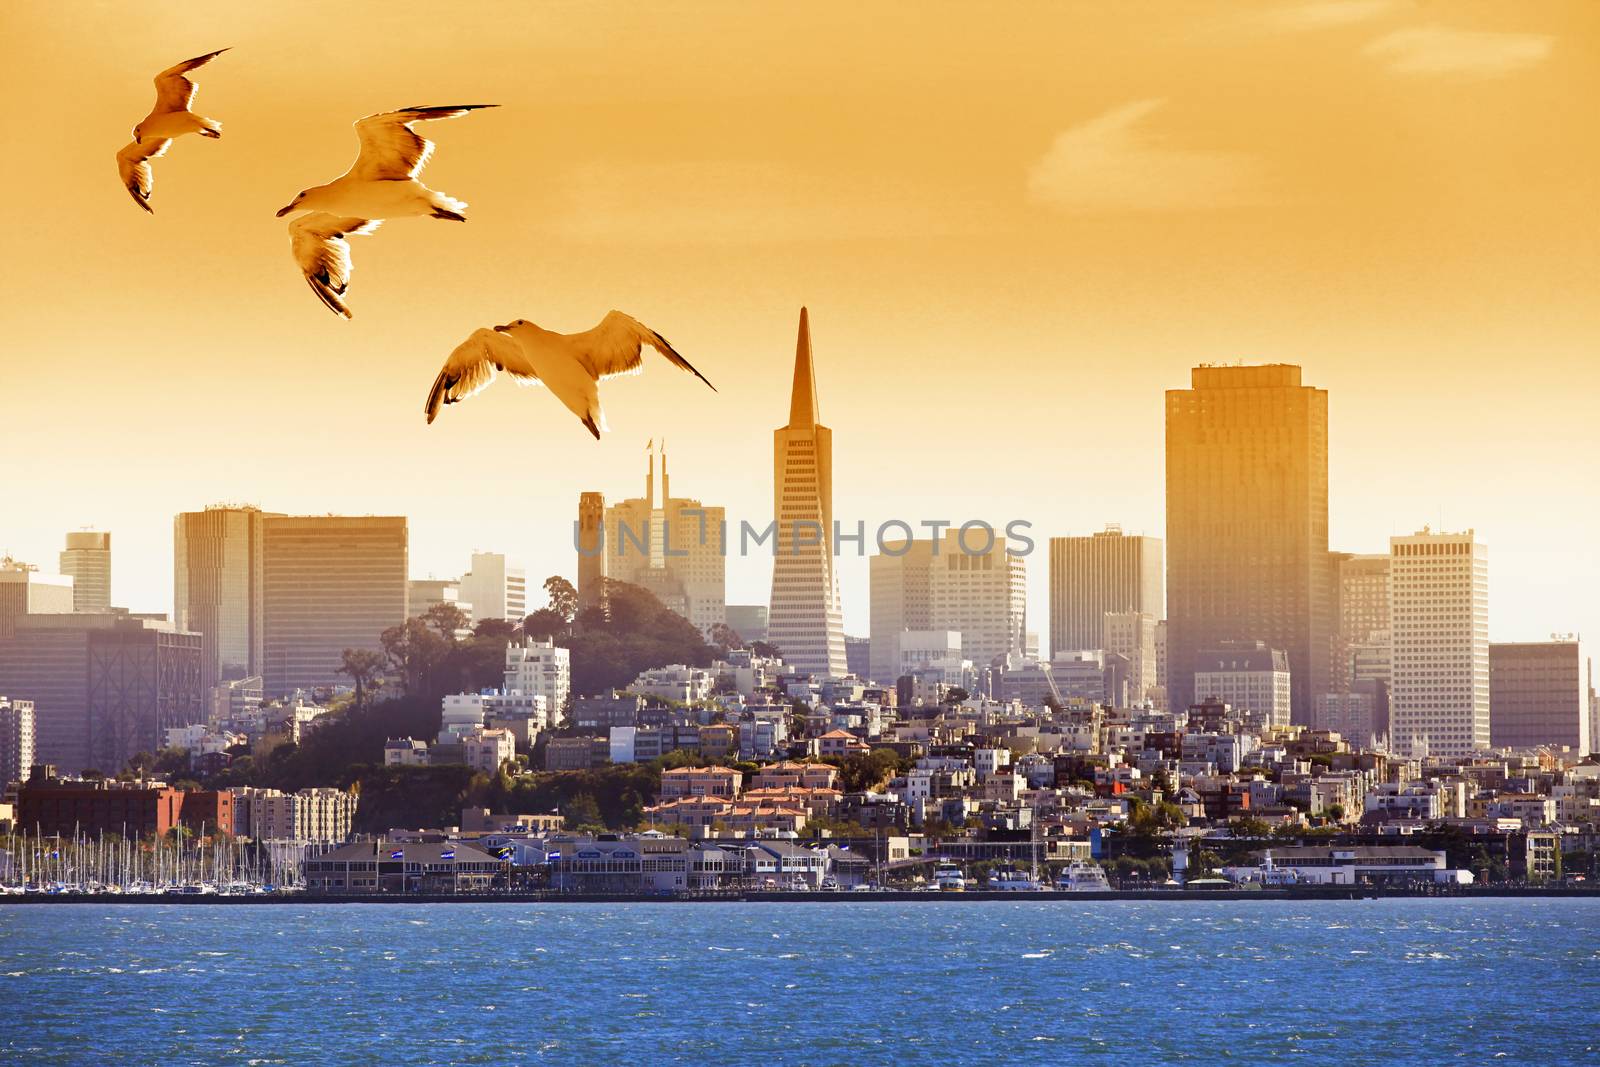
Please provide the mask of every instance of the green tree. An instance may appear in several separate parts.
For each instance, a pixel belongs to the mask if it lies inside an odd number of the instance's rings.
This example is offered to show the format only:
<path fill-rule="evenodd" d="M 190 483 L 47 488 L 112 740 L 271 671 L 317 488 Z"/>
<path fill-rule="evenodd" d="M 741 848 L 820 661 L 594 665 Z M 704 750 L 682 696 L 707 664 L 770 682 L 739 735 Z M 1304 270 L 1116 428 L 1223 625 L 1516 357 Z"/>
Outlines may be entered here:
<path fill-rule="evenodd" d="M 428 694 L 435 672 L 444 662 L 451 646 L 449 641 L 435 633 L 421 618 L 413 618 L 400 625 L 385 630 L 380 636 L 380 641 L 391 668 L 399 675 L 408 694 Z"/>
<path fill-rule="evenodd" d="M 443 639 L 454 643 L 458 632 L 469 629 L 470 620 L 466 613 L 456 604 L 441 601 L 429 607 L 421 618 Z"/>
<path fill-rule="evenodd" d="M 384 657 L 376 652 L 368 649 L 346 648 L 342 651 L 340 667 L 337 672 L 351 678 L 353 683 L 355 704 L 358 709 L 364 709 L 366 705 L 366 698 L 370 690 L 375 688 L 384 666 Z"/>
<path fill-rule="evenodd" d="M 544 588 L 549 597 L 549 607 L 567 623 L 571 623 L 576 617 L 579 600 L 577 591 L 569 580 L 558 575 L 552 575 L 544 583 Z"/>

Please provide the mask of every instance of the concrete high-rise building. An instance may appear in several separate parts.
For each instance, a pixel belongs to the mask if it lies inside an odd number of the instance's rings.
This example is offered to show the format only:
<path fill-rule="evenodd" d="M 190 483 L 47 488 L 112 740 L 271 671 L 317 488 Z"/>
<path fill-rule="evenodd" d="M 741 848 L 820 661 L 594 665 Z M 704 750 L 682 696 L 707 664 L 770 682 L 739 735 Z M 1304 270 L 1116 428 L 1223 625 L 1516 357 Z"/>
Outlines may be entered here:
<path fill-rule="evenodd" d="M 1270 648 L 1263 642 L 1222 642 L 1217 648 L 1202 650 L 1197 660 L 1194 684 L 1198 703 L 1208 700 L 1217 700 L 1232 707 L 1245 720 L 1268 726 L 1290 726 L 1292 703 L 1292 680 L 1287 655 L 1281 650 Z"/>
<path fill-rule="evenodd" d="M 870 625 L 869 670 L 873 680 L 885 684 L 895 681 L 900 669 L 899 641 L 903 632 L 956 631 L 961 635 L 961 653 L 979 671 L 1009 657 L 1023 658 L 1027 655 L 1025 559 L 1007 552 L 1007 539 L 973 526 L 964 536 L 959 529 L 946 530 L 939 539 L 885 542 L 882 552 L 870 558 Z"/>
<path fill-rule="evenodd" d="M 1497 748 L 1525 749 L 1540 746 L 1567 746 L 1583 757 L 1595 749 L 1589 721 L 1589 663 L 1577 639 L 1521 643 L 1495 643 L 1489 644 L 1490 744 Z"/>
<path fill-rule="evenodd" d="M 459 579 L 409 579 L 408 586 L 408 612 L 411 617 L 419 617 L 435 606 L 446 604 L 453 606 L 465 614 L 469 622 L 473 619 L 472 603 L 461 596 Z"/>
<path fill-rule="evenodd" d="M 0 794 L 4 793 L 11 783 L 25 780 L 36 761 L 36 723 L 34 706 L 31 701 L 10 698 L 0 693 Z"/>
<path fill-rule="evenodd" d="M 1488 626 L 1488 564 L 1486 547 L 1472 533 L 1433 533 L 1426 529 L 1414 535 L 1391 538 L 1391 624 L 1390 749 L 1402 755 L 1465 756 L 1490 745 L 1490 682 Z"/>
<path fill-rule="evenodd" d="M 262 674 L 265 632 L 264 609 L 264 522 L 268 515 L 257 508 L 218 505 L 199 512 L 180 513 L 174 519 L 174 566 L 175 600 L 173 618 L 175 628 L 202 634 L 202 679 L 207 688 L 223 682 Z"/>
<path fill-rule="evenodd" d="M 696 499 L 671 496 L 665 448 L 648 454 L 644 497 L 623 499 L 605 509 L 604 577 L 644 587 L 656 595 L 668 609 L 684 617 L 705 634 L 726 620 L 725 589 L 725 509 L 706 506 Z M 660 455 L 660 500 L 656 495 L 656 459 Z M 586 560 L 580 554 L 580 569 Z"/>
<path fill-rule="evenodd" d="M 13 631 L 15 620 L 22 615 L 70 613 L 74 610 L 74 596 L 73 579 L 67 576 L 42 573 L 32 566 L 5 557 L 0 559 L 0 639 L 10 636 Z"/>
<path fill-rule="evenodd" d="M 608 576 L 604 536 L 606 505 L 604 495 L 598 492 L 585 492 L 580 495 L 576 543 L 578 552 L 577 587 L 580 611 L 603 606 L 605 582 Z"/>
<path fill-rule="evenodd" d="M 404 622 L 408 615 L 408 537 L 405 517 L 273 516 L 263 518 L 264 610 L 265 640 L 262 674 L 268 697 L 278 697 L 298 689 L 350 684 L 338 671 L 345 648 L 379 650 L 382 631 Z"/>
<path fill-rule="evenodd" d="M 1205 694 L 1196 694 L 1193 679 L 1198 652 L 1225 640 L 1258 640 L 1286 652 L 1293 679 L 1294 722 L 1310 723 L 1313 695 L 1327 689 L 1332 642 L 1332 582 L 1328 540 L 1328 396 L 1325 390 L 1303 385 L 1297 365 L 1195 367 L 1190 389 L 1166 392 L 1168 707 L 1184 708 Z"/>
<path fill-rule="evenodd" d="M 1158 669 L 1157 640 L 1158 620 L 1153 614 L 1144 611 L 1106 612 L 1103 618 L 1103 637 L 1098 647 L 1127 661 L 1129 703 L 1155 702 L 1161 699 Z"/>
<path fill-rule="evenodd" d="M 882 685 L 894 682 L 902 672 L 899 651 L 900 635 L 906 631 L 921 632 L 933 629 L 931 578 L 934 543 L 930 540 L 885 542 L 880 552 L 869 558 L 869 677 Z"/>
<path fill-rule="evenodd" d="M 509 563 L 506 556 L 491 552 L 474 552 L 471 557 L 470 569 L 460 580 L 458 592 L 461 599 L 473 605 L 473 619 L 505 619 L 519 623 L 527 616 L 527 582 L 525 570 Z"/>
<path fill-rule="evenodd" d="M 962 652 L 979 670 L 1011 657 L 1022 658 L 1025 649 L 1026 605 L 1025 557 L 1008 551 L 1008 540 L 999 534 L 990 538 L 980 530 L 972 530 L 963 542 L 959 529 L 946 531 L 929 569 L 932 629 L 958 630 L 962 635 Z"/>
<path fill-rule="evenodd" d="M 1330 666 L 1330 685 L 1333 691 L 1344 692 L 1356 680 L 1354 663 L 1355 649 L 1362 648 L 1366 657 L 1371 657 L 1370 646 L 1388 641 L 1390 626 L 1390 557 L 1386 554 L 1355 554 L 1333 553 L 1336 579 L 1334 655 Z"/>
<path fill-rule="evenodd" d="M 776 539 L 769 621 L 769 641 L 779 647 L 786 662 L 798 671 L 831 677 L 847 674 L 840 595 L 833 551 L 832 454 L 831 430 L 820 423 L 807 309 L 801 308 L 790 412 L 788 424 L 774 432 L 774 504 Z"/>
<path fill-rule="evenodd" d="M 37 759 L 73 772 L 92 767 L 114 775 L 136 751 L 156 751 L 164 744 L 167 729 L 205 722 L 206 710 L 201 675 L 202 642 L 199 635 L 175 630 L 164 620 L 112 612 L 96 614 L 41 614 L 18 617 L 13 635 L 0 641 L 0 693 L 34 703 Z"/>
<path fill-rule="evenodd" d="M 59 558 L 61 574 L 73 578 L 74 611 L 82 613 L 102 613 L 111 610 L 111 536 L 109 532 L 76 531 L 66 534 L 66 545 Z"/>
<path fill-rule="evenodd" d="M 747 643 L 758 641 L 766 642 L 767 637 L 769 610 L 768 605 L 727 605 L 725 609 L 727 625 L 732 629 Z"/>
<path fill-rule="evenodd" d="M 1141 612 L 1160 620 L 1165 615 L 1164 563 L 1160 538 L 1125 534 L 1115 525 L 1090 536 L 1054 537 L 1049 542 L 1050 643 L 1052 650 L 1101 648 L 1106 613 Z"/>

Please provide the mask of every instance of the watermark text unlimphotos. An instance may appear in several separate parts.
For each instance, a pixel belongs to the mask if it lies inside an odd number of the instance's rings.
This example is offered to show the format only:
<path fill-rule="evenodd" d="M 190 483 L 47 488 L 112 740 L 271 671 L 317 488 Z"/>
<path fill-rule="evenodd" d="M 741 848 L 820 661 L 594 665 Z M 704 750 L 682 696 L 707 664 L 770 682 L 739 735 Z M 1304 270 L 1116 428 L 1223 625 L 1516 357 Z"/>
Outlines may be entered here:
<path fill-rule="evenodd" d="M 802 519 L 784 523 L 774 520 L 759 528 L 742 519 L 735 531 L 727 520 L 709 521 L 705 510 L 685 508 L 677 512 L 679 523 L 688 523 L 693 544 L 699 548 L 713 547 L 720 555 L 807 555 L 825 545 L 834 556 L 845 555 L 852 545 L 857 556 L 866 556 L 869 543 L 885 556 L 903 556 L 912 551 L 920 530 L 925 531 L 933 556 L 949 553 L 973 556 L 989 555 L 1000 547 L 1007 556 L 1028 556 L 1035 550 L 1035 540 L 1027 533 L 1033 526 L 1028 520 L 1014 519 L 1005 524 L 1002 532 L 985 520 L 970 520 L 960 523 L 940 519 L 912 522 L 896 518 L 880 522 L 870 536 L 865 519 L 851 524 L 835 519 L 831 532 L 819 521 Z M 696 551 L 674 536 L 674 522 L 664 519 L 658 523 L 618 521 L 597 526 L 587 538 L 578 521 L 573 524 L 574 547 L 581 556 L 597 556 L 607 553 L 606 537 L 614 538 L 614 553 L 621 558 L 631 554 L 649 557 L 658 544 L 664 557 L 685 557 Z"/>

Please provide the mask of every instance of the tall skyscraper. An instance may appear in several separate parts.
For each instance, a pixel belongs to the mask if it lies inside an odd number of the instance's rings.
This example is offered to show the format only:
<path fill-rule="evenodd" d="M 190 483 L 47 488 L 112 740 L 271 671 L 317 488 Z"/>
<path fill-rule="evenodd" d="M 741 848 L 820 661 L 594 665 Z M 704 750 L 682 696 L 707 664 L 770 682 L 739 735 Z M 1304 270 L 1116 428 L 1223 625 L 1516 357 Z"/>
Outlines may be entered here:
<path fill-rule="evenodd" d="M 1426 529 L 1414 535 L 1392 538 L 1390 567 L 1392 656 L 1390 694 L 1390 748 L 1399 754 L 1461 757 L 1490 745 L 1490 681 L 1488 624 L 1488 566 L 1486 546 L 1476 540 L 1473 531 L 1435 534 Z"/>
<path fill-rule="evenodd" d="M 928 631 L 933 629 L 932 581 L 933 541 L 925 539 L 885 543 L 869 560 L 869 677 L 882 684 L 895 683 L 901 671 L 900 635 L 907 631 Z"/>
<path fill-rule="evenodd" d="M 207 689 L 221 682 L 263 674 L 264 657 L 264 522 L 268 515 L 257 508 L 217 505 L 200 512 L 179 513 L 174 519 L 174 564 L 175 602 L 173 618 L 176 629 L 196 632 L 202 635 L 202 680 Z"/>
<path fill-rule="evenodd" d="M 30 701 L 10 698 L 0 693 L 0 793 L 4 792 L 10 783 L 26 780 L 32 765 L 36 762 L 36 724 L 34 704 Z"/>
<path fill-rule="evenodd" d="M 350 680 L 338 673 L 344 648 L 380 649 L 380 633 L 405 621 L 408 614 L 408 541 L 405 517 L 284 516 L 274 515 L 263 518 L 264 604 L 265 643 L 262 675 L 269 698 L 324 685 L 348 685 Z"/>
<path fill-rule="evenodd" d="M 1167 609 L 1168 629 L 1167 682 L 1169 708 L 1183 708 L 1196 700 L 1193 681 L 1198 652 L 1227 640 L 1258 640 L 1286 652 L 1293 680 L 1293 718 L 1298 724 L 1311 722 L 1313 694 L 1326 690 L 1331 649 L 1332 587 L 1328 549 L 1328 396 L 1324 390 L 1302 385 L 1297 365 L 1203 366 L 1192 369 L 1192 388 L 1166 392 Z"/>
<path fill-rule="evenodd" d="M 41 573 L 33 566 L 5 557 L 0 559 L 0 639 L 10 636 L 14 629 L 15 620 L 22 615 L 69 613 L 74 610 L 74 596 L 73 579 L 66 576 Z"/>
<path fill-rule="evenodd" d="M 1545 745 L 1569 747 L 1581 757 L 1595 749 L 1589 721 L 1589 664 L 1576 638 L 1538 642 L 1489 644 L 1490 700 L 1490 744 L 1496 748 L 1527 749 Z"/>
<path fill-rule="evenodd" d="M 1165 599 L 1162 541 L 1154 537 L 1123 534 L 1119 526 L 1112 525 L 1091 536 L 1054 537 L 1049 542 L 1050 643 L 1052 652 L 1103 648 L 1104 617 L 1107 613 L 1144 612 L 1158 619 L 1164 617 Z"/>
<path fill-rule="evenodd" d="M 840 597 L 832 545 L 833 529 L 831 465 L 831 430 L 820 424 L 807 309 L 801 308 L 789 422 L 774 433 L 774 503 L 776 538 L 768 637 L 794 669 L 820 675 L 841 676 L 847 672 Z"/>
<path fill-rule="evenodd" d="M 1025 557 L 1008 552 L 1006 538 L 998 535 L 990 539 L 976 530 L 963 546 L 959 531 L 947 530 L 929 568 L 932 628 L 960 631 L 962 654 L 979 669 L 1023 656 L 1025 647 L 1026 603 Z"/>
<path fill-rule="evenodd" d="M 870 558 L 870 619 L 869 670 L 874 681 L 887 684 L 896 680 L 900 664 L 900 639 L 903 632 L 958 631 L 962 653 L 979 671 L 1009 657 L 1022 657 L 1026 652 L 1025 616 L 1025 558 L 1008 553 L 1006 538 L 973 528 L 963 540 L 960 530 L 948 530 L 936 541 L 930 539 L 885 543 L 884 550 Z"/>
<path fill-rule="evenodd" d="M 597 492 L 585 492 L 580 495 L 576 546 L 578 550 L 577 585 L 580 610 L 602 606 L 604 598 L 604 584 L 608 576 L 604 541 L 605 507 L 604 494 Z"/>
<path fill-rule="evenodd" d="M 155 751 L 164 745 L 167 729 L 204 722 L 206 713 L 201 677 L 202 641 L 198 634 L 176 631 L 164 620 L 110 612 L 95 614 L 42 614 L 19 617 L 13 636 L 0 641 L 0 693 L 34 703 L 37 760 L 74 772 L 91 767 L 114 775 L 136 751 Z"/>
<path fill-rule="evenodd" d="M 469 571 L 459 581 L 459 598 L 473 605 L 473 618 L 478 620 L 494 618 L 521 622 L 527 615 L 527 580 L 525 570 L 509 563 L 505 555 L 491 552 L 473 552 Z"/>
<path fill-rule="evenodd" d="M 60 572 L 73 578 L 74 611 L 82 613 L 102 613 L 110 610 L 111 556 L 111 535 L 107 532 L 77 531 L 66 534 L 66 547 L 60 554 Z"/>
<path fill-rule="evenodd" d="M 1386 554 L 1353 554 L 1335 553 L 1337 591 L 1334 657 L 1330 667 L 1330 683 L 1334 692 L 1346 692 L 1355 678 L 1354 656 L 1357 648 L 1365 649 L 1387 642 L 1390 628 L 1390 557 Z"/>
<path fill-rule="evenodd" d="M 703 505 L 698 499 L 671 496 L 665 448 L 648 453 L 644 496 L 620 500 L 604 510 L 604 577 L 647 588 L 669 609 L 689 620 L 704 634 L 726 620 L 725 591 L 724 508 Z M 656 493 L 656 461 L 660 460 L 660 498 Z M 580 554 L 580 583 L 582 566 L 590 561 Z"/>

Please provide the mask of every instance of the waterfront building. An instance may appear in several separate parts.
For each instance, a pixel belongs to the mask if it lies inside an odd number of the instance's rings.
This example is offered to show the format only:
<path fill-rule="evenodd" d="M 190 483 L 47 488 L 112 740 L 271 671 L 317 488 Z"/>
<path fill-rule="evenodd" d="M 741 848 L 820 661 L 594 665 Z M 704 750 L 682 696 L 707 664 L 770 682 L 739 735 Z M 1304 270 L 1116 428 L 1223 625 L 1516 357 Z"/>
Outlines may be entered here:
<path fill-rule="evenodd" d="M 1263 853 L 1263 869 L 1291 873 L 1299 883 L 1325 885 L 1366 885 L 1406 883 L 1443 884 L 1456 872 L 1446 870 L 1446 853 L 1410 845 L 1390 846 L 1343 846 L 1309 845 L 1275 847 Z"/>
<path fill-rule="evenodd" d="M 71 613 L 74 609 L 73 579 L 63 575 L 44 574 L 31 566 L 5 557 L 0 559 L 0 640 L 12 635 L 17 617 L 29 614 L 50 614 Z"/>
<path fill-rule="evenodd" d="M 83 613 L 104 613 L 111 609 L 111 536 L 109 532 L 76 531 L 67 533 L 65 548 L 59 555 L 60 573 L 73 579 L 73 611 Z"/>
<path fill-rule="evenodd" d="M 1283 650 L 1270 648 L 1263 642 L 1222 642 L 1217 648 L 1202 650 L 1196 660 L 1195 690 L 1202 698 L 1219 700 L 1244 716 L 1265 726 L 1288 726 L 1291 720 L 1292 698 L 1292 682 L 1287 655 Z"/>
<path fill-rule="evenodd" d="M 257 508 L 216 505 L 199 512 L 182 512 L 174 518 L 174 623 L 177 628 L 202 635 L 202 683 L 208 689 L 224 681 L 262 674 L 265 659 L 264 522 L 268 515 Z"/>
<path fill-rule="evenodd" d="M 1433 533 L 1426 529 L 1416 534 L 1391 538 L 1391 598 L 1392 656 L 1390 698 L 1391 749 L 1399 754 L 1459 758 L 1490 746 L 1490 685 L 1488 623 L 1488 548 L 1469 530 L 1463 533 Z"/>
<path fill-rule="evenodd" d="M 175 629 L 164 620 L 116 612 L 101 614 L 47 614 L 18 616 L 11 637 L 0 640 L 0 692 L 34 703 L 37 759 L 75 772 L 92 768 L 114 775 L 135 752 L 159 750 L 168 729 L 205 721 L 205 691 L 201 685 L 201 637 Z"/>
<path fill-rule="evenodd" d="M 20 831 L 40 837 L 59 835 L 63 837 L 113 835 L 137 838 L 160 837 L 182 824 L 183 792 L 160 783 L 124 782 L 112 780 L 40 779 L 35 776 L 18 788 L 17 824 Z"/>
<path fill-rule="evenodd" d="M 348 839 L 358 804 L 358 795 L 334 788 L 318 787 L 287 793 L 274 789 L 242 788 L 232 790 L 236 833 L 261 841 L 319 844 L 339 843 Z"/>
<path fill-rule="evenodd" d="M 1573 639 L 1518 643 L 1493 643 L 1489 644 L 1490 743 L 1493 747 L 1518 749 L 1542 746 L 1567 746 L 1583 757 L 1595 749 L 1589 721 L 1590 668 L 1579 641 Z"/>
<path fill-rule="evenodd" d="M 1088 536 L 1051 537 L 1049 544 L 1050 649 L 1069 650 L 1101 647 L 1106 613 L 1143 613 L 1159 620 L 1165 613 L 1165 596 L 1162 540 L 1154 537 L 1123 534 L 1119 526 L 1109 525 L 1101 532 Z"/>
<path fill-rule="evenodd" d="M 268 696 L 276 697 L 300 690 L 351 684 L 339 671 L 345 648 L 380 650 L 380 634 L 404 622 L 408 615 L 408 537 L 405 517 L 289 516 L 271 515 L 263 517 L 264 607 L 265 638 L 262 671 Z"/>
<path fill-rule="evenodd" d="M 1328 550 L 1328 393 L 1302 384 L 1300 367 L 1290 365 L 1200 366 L 1191 371 L 1191 388 L 1166 392 L 1168 706 L 1185 707 L 1197 699 L 1194 681 L 1197 654 L 1226 640 L 1259 640 L 1285 652 L 1294 678 L 1293 720 L 1309 724 L 1314 693 L 1326 692 L 1333 622 L 1331 560 Z"/>
<path fill-rule="evenodd" d="M 844 676 L 847 672 L 840 598 L 833 543 L 832 430 L 821 424 L 807 310 L 802 308 L 800 314 L 789 422 L 774 432 L 774 486 L 775 546 L 768 638 L 794 670 L 824 677 Z"/>
<path fill-rule="evenodd" d="M 379 839 L 353 842 L 303 861 L 302 867 L 306 890 L 313 893 L 369 893 L 373 894 L 428 893 L 467 893 L 488 891 L 506 863 L 466 842 L 425 842 Z"/>
<path fill-rule="evenodd" d="M 459 598 L 472 606 L 472 617 L 476 620 L 495 618 L 521 622 L 527 615 L 527 582 L 525 570 L 509 563 L 506 556 L 491 552 L 473 552 L 468 572 L 460 580 L 458 590 Z M 411 608 L 411 614 L 420 614 L 416 608 Z"/>
<path fill-rule="evenodd" d="M 32 702 L 8 697 L 0 692 L 0 796 L 4 796 L 10 783 L 23 781 L 36 762 L 36 733 L 35 710 Z"/>

